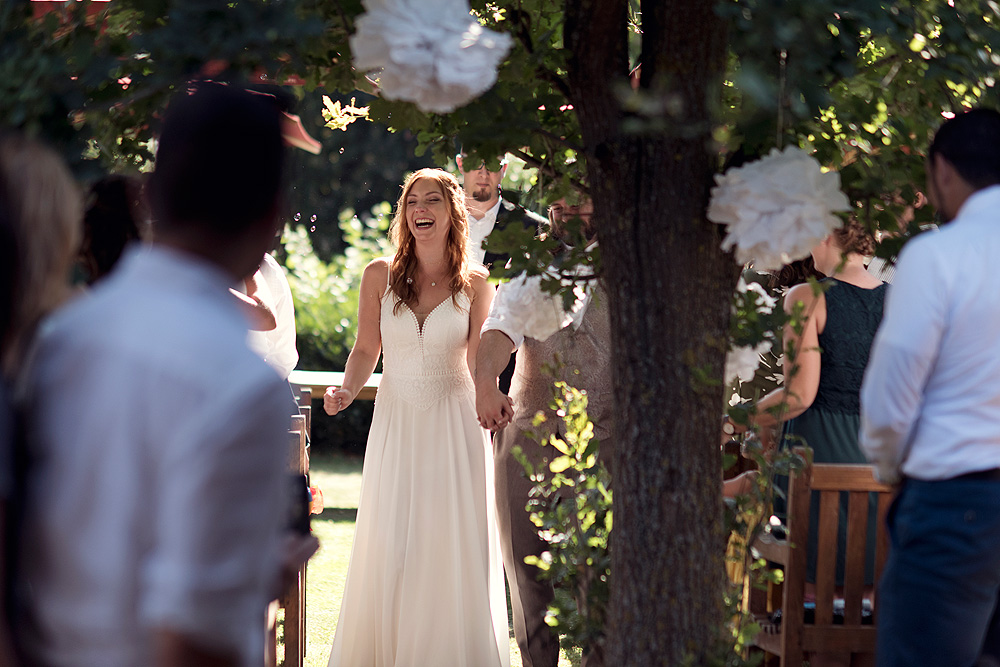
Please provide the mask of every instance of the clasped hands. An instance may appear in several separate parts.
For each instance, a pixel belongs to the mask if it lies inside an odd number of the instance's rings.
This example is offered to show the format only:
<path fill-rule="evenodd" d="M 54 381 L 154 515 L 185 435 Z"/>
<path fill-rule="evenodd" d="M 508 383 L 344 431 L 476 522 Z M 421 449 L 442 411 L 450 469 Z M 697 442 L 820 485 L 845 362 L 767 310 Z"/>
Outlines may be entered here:
<path fill-rule="evenodd" d="M 513 401 L 510 397 L 502 393 L 495 384 L 486 383 L 476 386 L 476 408 L 478 421 L 481 426 L 492 431 L 497 431 L 509 424 L 514 415 Z"/>

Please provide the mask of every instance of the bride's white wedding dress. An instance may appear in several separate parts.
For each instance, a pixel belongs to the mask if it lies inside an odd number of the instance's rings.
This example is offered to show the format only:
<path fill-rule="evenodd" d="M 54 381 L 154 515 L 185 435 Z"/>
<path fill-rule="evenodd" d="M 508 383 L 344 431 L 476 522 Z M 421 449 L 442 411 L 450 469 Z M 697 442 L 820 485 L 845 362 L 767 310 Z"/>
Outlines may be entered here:
<path fill-rule="evenodd" d="M 355 536 L 341 609 L 329 665 L 347 667 L 508 667 L 509 655 L 505 589 L 495 522 L 492 449 L 486 432 L 477 424 L 473 386 L 466 359 L 470 301 L 464 292 L 439 304 L 425 319 L 422 328 L 413 312 L 404 304 L 394 313 L 395 298 L 388 289 L 380 305 L 383 370 L 367 445 Z"/>

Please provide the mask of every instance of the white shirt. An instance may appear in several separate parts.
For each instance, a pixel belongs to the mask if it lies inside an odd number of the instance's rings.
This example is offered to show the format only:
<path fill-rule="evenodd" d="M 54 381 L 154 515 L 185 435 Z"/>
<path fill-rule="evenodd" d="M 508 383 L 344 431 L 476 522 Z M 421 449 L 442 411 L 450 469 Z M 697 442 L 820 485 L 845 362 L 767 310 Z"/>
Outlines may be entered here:
<path fill-rule="evenodd" d="M 484 214 L 483 217 L 477 220 L 471 215 L 469 217 L 469 239 L 470 255 L 472 259 L 481 264 L 483 263 L 486 252 L 482 247 L 484 241 L 492 231 L 495 226 L 498 213 L 499 212 L 502 200 L 499 198 L 495 205 Z"/>
<path fill-rule="evenodd" d="M 247 341 L 248 346 L 266 361 L 283 379 L 287 379 L 297 362 L 295 319 L 293 299 L 284 270 L 270 254 L 266 254 L 256 274 L 260 297 L 265 305 L 270 307 L 276 319 L 276 328 L 269 331 L 249 331 Z"/>
<path fill-rule="evenodd" d="M 893 282 L 888 291 L 884 319 L 875 339 L 861 392 L 862 415 L 861 446 L 884 482 L 896 482 L 901 475 L 924 480 L 946 479 L 966 473 L 1000 467 L 1000 296 L 996 268 L 1000 253 L 1000 185 L 977 191 L 967 200 L 953 222 L 936 231 L 927 232 L 906 244 L 899 258 Z"/>
<path fill-rule="evenodd" d="M 22 544 L 24 575 L 31 587 L 30 616 L 38 620 L 38 634 L 23 626 L 26 649 L 44 665 L 84 667 L 131 667 L 150 664 L 153 629 L 169 628 L 216 650 L 236 650 L 245 666 L 261 663 L 265 610 L 279 571 L 279 545 L 286 519 L 287 461 L 286 434 L 293 405 L 286 386 L 265 363 L 245 346 L 246 322 L 227 289 L 230 279 L 214 266 L 179 252 L 156 247 L 130 249 L 116 271 L 90 294 L 57 313 L 43 326 L 30 391 L 32 445 L 39 458 L 30 478 L 26 532 Z"/>
<path fill-rule="evenodd" d="M 526 277 L 522 274 L 498 286 L 488 315 L 481 329 L 481 333 L 491 330 L 501 331 L 513 342 L 515 350 L 521 347 L 526 337 L 544 341 L 557 331 L 571 325 L 576 328 L 581 325 L 593 293 L 593 286 L 591 282 L 573 287 L 576 299 L 568 312 L 564 309 L 561 295 L 548 293 L 541 288 L 541 276 Z M 588 269 L 577 267 L 578 275 Z"/>

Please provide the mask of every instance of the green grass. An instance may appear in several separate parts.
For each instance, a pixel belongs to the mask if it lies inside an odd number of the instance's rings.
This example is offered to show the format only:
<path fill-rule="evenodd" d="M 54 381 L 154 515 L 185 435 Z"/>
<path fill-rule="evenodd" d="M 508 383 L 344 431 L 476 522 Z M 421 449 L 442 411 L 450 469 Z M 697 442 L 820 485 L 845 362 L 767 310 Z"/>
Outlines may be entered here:
<path fill-rule="evenodd" d="M 305 663 L 307 667 L 326 667 L 339 613 L 342 594 L 346 577 L 361 485 L 362 458 L 337 455 L 313 456 L 310 462 L 312 483 L 321 487 L 324 494 L 324 513 L 313 516 L 313 531 L 321 543 L 321 549 L 309 563 L 307 582 L 307 651 Z M 559 667 L 579 666 L 580 661 L 579 653 L 569 654 L 563 651 L 560 657 Z M 510 629 L 511 667 L 522 667 L 520 654 Z"/>

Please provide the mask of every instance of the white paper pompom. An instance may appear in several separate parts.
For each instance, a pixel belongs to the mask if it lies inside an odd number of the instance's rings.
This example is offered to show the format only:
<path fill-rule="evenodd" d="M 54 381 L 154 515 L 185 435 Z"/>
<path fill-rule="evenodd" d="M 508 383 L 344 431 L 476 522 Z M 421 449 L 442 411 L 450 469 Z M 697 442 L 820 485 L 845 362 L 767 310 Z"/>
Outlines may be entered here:
<path fill-rule="evenodd" d="M 415 102 L 422 111 L 447 113 L 467 103 L 490 88 L 496 80 L 496 69 L 511 47 L 511 36 L 483 28 L 471 14 L 466 0 L 365 0 L 366 13 L 357 19 L 357 33 L 350 40 L 356 69 L 363 72 L 377 72 L 380 94 L 386 98 Z"/>
<path fill-rule="evenodd" d="M 840 189 L 839 173 L 823 171 L 816 160 L 797 147 L 789 147 L 781 151 L 774 149 L 765 157 L 717 176 L 707 213 L 708 220 L 729 226 L 721 248 L 727 251 L 735 247 L 737 262 L 744 263 L 752 260 L 758 270 L 775 270 L 792 261 L 806 257 L 810 250 L 840 225 L 842 221 L 832 212 L 850 210 L 848 199 Z"/>
<path fill-rule="evenodd" d="M 748 382 L 752 380 L 760 364 L 760 358 L 763 353 L 767 352 L 771 345 L 771 341 L 765 340 L 755 346 L 741 346 L 730 350 L 727 354 L 725 366 L 725 384 L 730 384 L 738 378 L 741 382 Z"/>

